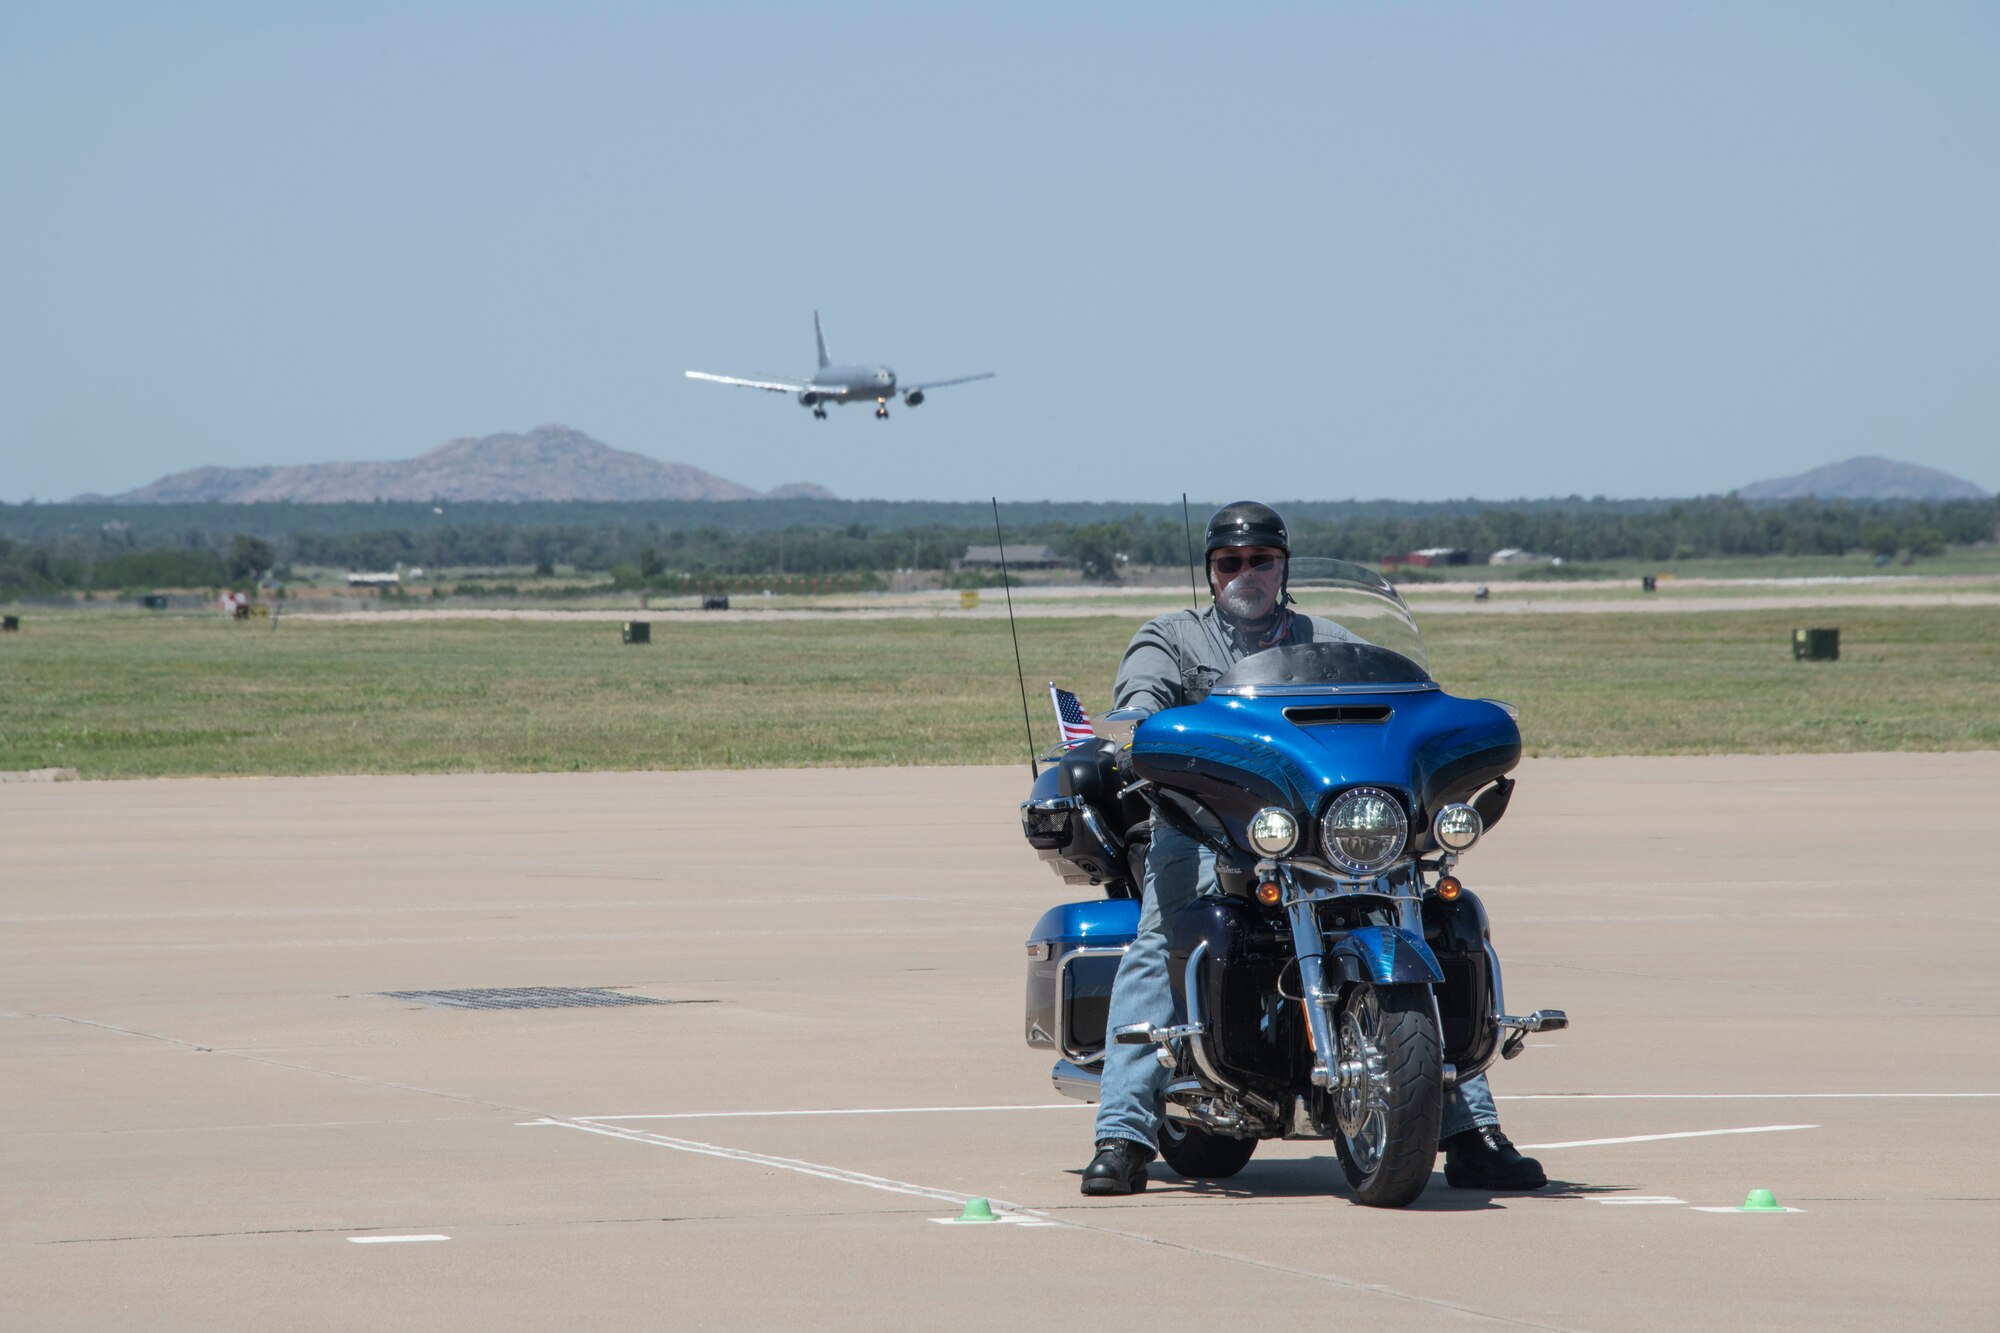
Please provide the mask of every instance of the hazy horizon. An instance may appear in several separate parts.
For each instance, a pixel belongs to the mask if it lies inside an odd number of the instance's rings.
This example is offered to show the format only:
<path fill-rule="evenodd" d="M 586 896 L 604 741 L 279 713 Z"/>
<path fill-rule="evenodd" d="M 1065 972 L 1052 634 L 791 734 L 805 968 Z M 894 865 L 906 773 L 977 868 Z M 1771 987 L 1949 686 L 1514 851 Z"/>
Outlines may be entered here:
<path fill-rule="evenodd" d="M 1725 490 L 1699 491 L 1676 495 L 1612 495 L 1604 493 L 1556 492 L 1532 495 L 1449 495 L 1441 494 L 1421 497 L 1419 502 L 1476 503 L 1500 506 L 1517 503 L 1536 504 L 1554 500 L 1593 500 L 1638 501 L 1694 499 L 1728 496 L 1738 487 Z M 35 497 L 30 503 L 57 504 L 113 502 L 117 495 L 141 488 L 162 478 L 148 478 L 134 486 L 107 491 L 89 491 L 66 497 Z M 957 503 L 982 503 L 991 497 L 836 495 L 836 499 L 860 502 Z M 1027 503 L 1079 501 L 1108 505 L 1135 504 L 1152 505 L 1170 501 L 1121 497 L 1098 498 L 1022 495 L 1006 498 L 1006 503 Z M 1283 499 L 1301 503 L 1345 503 L 1406 502 L 1412 498 L 1405 496 L 1324 495 L 1287 494 Z M 298 463 L 226 465 L 250 469 L 275 469 L 319 464 L 335 466 L 403 461 L 395 458 L 377 459 L 302 460 Z M 726 481 L 740 480 L 716 469 L 702 468 L 708 474 Z M 1787 479 L 1798 474 L 1785 474 L 1782 478 L 1753 478 L 1739 485 L 1750 485 L 1757 482 Z M 566 423 L 544 423 L 532 429 L 554 428 L 576 430 Z M 161 502 L 144 501 L 135 503 L 239 503 L 235 501 L 203 502 L 173 501 Z M 319 503 L 315 501 L 257 501 L 244 503 Z M 612 441 L 596 440 L 600 444 L 619 449 Z M 325 503 L 362 503 L 354 500 L 325 501 Z M 808 482 L 810 478 L 792 478 L 789 483 Z M 1830 460 L 1837 465 L 1858 459 Z M 509 503 L 502 500 L 482 501 L 472 503 Z M 204 467 L 221 465 L 201 465 L 188 471 L 200 471 Z M 461 442 L 463 437 L 433 447 Z M 0 499 L 0 504 L 23 502 Z M 410 499 L 408 503 L 426 503 L 419 499 Z M 501 433 L 526 435 L 529 431 Z M 740 503 L 744 501 L 718 501 L 714 503 Z M 587 430 L 579 432 L 595 440 Z M 551 501 L 526 501 L 523 503 L 546 503 Z M 660 460 L 679 463 L 687 460 Z M 1889 460 L 1901 463 L 1911 460 Z M 759 495 L 755 499 L 771 498 Z"/>
<path fill-rule="evenodd" d="M 1696 497 L 1871 454 L 1931 467 L 2000 491 L 2000 399 L 1990 384 L 2000 325 L 1999 11 L 1981 4 L 1700 3 L 1663 10 L 1570 3 L 1089 8 L 1030 3 L 998 11 L 887 3 L 840 11 L 776 3 L 570 6 L 538 3 L 67 5 L 25 0 L 0 10 L 0 254 L 0 501 L 120 492 L 187 469 L 411 458 L 445 442 L 563 422 L 607 444 L 763 489 L 812 481 L 845 497 L 963 499 L 1115 494 L 1154 504 L 1187 492 L 1394 498 Z M 783 396 L 685 381 L 683 369 L 794 376 L 811 368 L 816 307 L 837 360 L 884 361 L 906 382 L 997 370 L 882 422 L 852 407 L 821 423 Z"/>

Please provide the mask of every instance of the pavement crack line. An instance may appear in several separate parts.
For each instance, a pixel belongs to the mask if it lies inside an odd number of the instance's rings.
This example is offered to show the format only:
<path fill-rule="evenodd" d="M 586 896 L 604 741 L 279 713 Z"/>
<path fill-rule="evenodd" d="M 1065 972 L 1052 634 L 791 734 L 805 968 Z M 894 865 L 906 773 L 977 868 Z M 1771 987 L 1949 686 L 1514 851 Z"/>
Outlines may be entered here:
<path fill-rule="evenodd" d="M 1435 1297 L 1421 1295 L 1340 1275 L 1298 1268 L 1276 1262 L 1065 1217 L 998 1199 L 989 1199 L 997 1210 L 1141 1244 L 1153 1245 L 1225 1263 L 1238 1264 L 1346 1290 L 1372 1294 L 1470 1318 L 1510 1326 L 1570 1333 L 1561 1326 L 1509 1317 Z M 791 1171 L 803 1175 L 941 1202 L 959 1208 L 976 1196 L 810 1162 L 565 1117 L 547 1117 L 532 1123 L 590 1133 L 645 1145 Z"/>
<path fill-rule="evenodd" d="M 541 1115 L 537 1109 L 478 1097 L 319 1068 L 309 1065 L 205 1045 L 178 1037 L 126 1028 L 112 1024 L 60 1014 L 34 1013 L 28 1017 L 72 1024 L 136 1038 L 167 1043 L 189 1050 L 345 1082 L 390 1089 L 449 1100 L 458 1103 L 519 1115 Z"/>
<path fill-rule="evenodd" d="M 34 1243 L 40 1245 L 102 1244 L 142 1241 L 193 1239 L 223 1239 L 278 1235 L 362 1235 L 403 1232 L 426 1229 L 430 1224 L 395 1225 L 276 1227 L 193 1233 L 153 1233 L 132 1235 L 58 1238 Z M 474 1226 L 484 1229 L 650 1224 L 739 1220 L 731 1215 L 705 1215 L 567 1219 L 459 1224 L 458 1229 Z"/>
<path fill-rule="evenodd" d="M 1518 971 L 1540 966 L 1552 970 L 1673 982 L 1693 988 L 1731 986 L 1749 990 L 1811 998 L 1834 999 L 1845 998 L 1847 993 L 1818 987 L 1788 985 L 1732 978 L 1692 978 L 1678 975 L 1584 964 L 1510 958 L 1508 966 Z M 1875 997 L 1908 1010 L 1951 1016 L 1986 1018 L 1994 1016 L 1990 1010 L 1964 1003 L 1938 1003 L 1905 996 Z"/>

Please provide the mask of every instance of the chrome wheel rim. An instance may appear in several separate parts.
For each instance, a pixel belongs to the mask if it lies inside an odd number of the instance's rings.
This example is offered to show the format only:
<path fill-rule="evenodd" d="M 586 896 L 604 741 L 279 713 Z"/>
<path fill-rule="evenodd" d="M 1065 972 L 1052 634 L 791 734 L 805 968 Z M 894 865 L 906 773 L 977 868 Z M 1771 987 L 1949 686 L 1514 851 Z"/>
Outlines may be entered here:
<path fill-rule="evenodd" d="M 1372 988 L 1343 1010 L 1340 1025 L 1340 1060 L 1333 1098 L 1335 1118 L 1355 1168 L 1365 1175 L 1379 1167 L 1387 1147 L 1388 1111 L 1387 1068 L 1380 1037 L 1381 1010 Z"/>

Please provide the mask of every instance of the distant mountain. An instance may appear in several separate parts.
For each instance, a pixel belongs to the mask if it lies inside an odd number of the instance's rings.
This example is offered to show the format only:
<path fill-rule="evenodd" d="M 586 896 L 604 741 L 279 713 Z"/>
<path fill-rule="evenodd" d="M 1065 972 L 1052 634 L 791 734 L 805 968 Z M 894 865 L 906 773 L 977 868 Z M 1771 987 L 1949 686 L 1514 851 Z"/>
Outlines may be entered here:
<path fill-rule="evenodd" d="M 1761 481 L 1740 488 L 1735 494 L 1746 500 L 1770 501 L 1816 497 L 1822 500 L 1885 501 L 1902 500 L 1941 501 L 1987 498 L 1987 492 L 1971 482 L 1938 470 L 1876 456 L 1864 456 L 1817 468 L 1796 476 Z"/>
<path fill-rule="evenodd" d="M 326 503 L 384 500 L 425 501 L 564 501 L 834 499 L 832 492 L 812 483 L 792 483 L 764 493 L 685 464 L 665 462 L 611 447 L 561 425 L 544 425 L 527 433 L 452 440 L 412 460 L 231 468 L 210 466 L 175 473 L 123 494 L 78 496 L 75 501 L 124 504 L 293 502 Z"/>

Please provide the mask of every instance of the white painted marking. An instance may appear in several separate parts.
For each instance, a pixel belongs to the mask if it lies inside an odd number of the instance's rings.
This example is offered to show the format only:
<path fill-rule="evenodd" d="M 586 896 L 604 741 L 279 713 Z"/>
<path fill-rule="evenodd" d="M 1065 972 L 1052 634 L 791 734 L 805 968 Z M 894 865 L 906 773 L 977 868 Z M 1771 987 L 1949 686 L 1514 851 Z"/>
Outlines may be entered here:
<path fill-rule="evenodd" d="M 1495 1100 L 1520 1101 L 1677 1100 L 1910 1099 L 1982 1099 L 2000 1098 L 2000 1092 L 1817 1092 L 1813 1093 L 1738 1093 L 1716 1094 L 1657 1093 L 1613 1094 L 1565 1093 L 1500 1095 Z"/>
<path fill-rule="evenodd" d="M 1085 1109 L 1088 1105 L 1076 1101 L 1057 1104 L 817 1109 L 762 1110 L 579 1116 L 572 1119 L 596 1123 L 624 1121 L 868 1115 L 964 1113 Z"/>
<path fill-rule="evenodd" d="M 1709 1213 L 1798 1213 L 1806 1210 L 1788 1207 L 1749 1209 L 1739 1206 L 1714 1207 L 1710 1206 L 1694 1206 L 1691 1210 Z"/>
<path fill-rule="evenodd" d="M 951 1225 L 991 1226 L 997 1224 L 1011 1224 L 1027 1227 L 1043 1227 L 1063 1225 L 1051 1220 L 1032 1218 L 1010 1213 L 1000 1213 L 990 1220 L 978 1219 L 967 1219 L 960 1217 L 927 1219 L 937 1224 Z"/>
<path fill-rule="evenodd" d="M 1595 1201 L 1601 1204 L 1611 1206 L 1648 1206 L 1683 1205 L 1687 1201 L 1671 1196 L 1633 1196 L 1616 1198 L 1602 1198 Z"/>
<path fill-rule="evenodd" d="M 652 1146 L 786 1170 L 813 1177 L 964 1206 L 973 1196 L 793 1159 L 649 1133 L 645 1131 L 592 1123 L 583 1118 L 548 1118 L 542 1123 Z M 995 1199 L 991 1201 L 997 1212 L 1003 1210 L 1052 1221 L 1040 1213 Z"/>
<path fill-rule="evenodd" d="M 448 1241 L 450 1236 L 438 1234 L 419 1235 L 347 1237 L 350 1243 L 367 1244 Z"/>
<path fill-rule="evenodd" d="M 1020 1225 L 1038 1224 L 1080 1230 L 1304 1279 L 1345 1290 L 1365 1292 L 1421 1306 L 1450 1311 L 1455 1315 L 1492 1318 L 1482 1311 L 1438 1298 L 1401 1291 L 1378 1282 L 1286 1265 L 1253 1256 L 1204 1248 L 1198 1245 L 1119 1229 L 1099 1223 L 1062 1221 L 999 1199 L 988 1199 L 993 1206 L 1033 1220 Z M 546 1118 L 535 1123 L 584 1131 L 629 1141 L 764 1165 L 895 1193 L 930 1198 L 961 1206 L 973 1197 L 809 1163 L 734 1150 L 627 1129 L 586 1123 L 579 1119 Z"/>
<path fill-rule="evenodd" d="M 1718 1136 L 1817 1129 L 1821 1126 L 1814 1124 L 1790 1124 L 1684 1132 L 1520 1145 L 1522 1150 L 1548 1150 Z"/>

